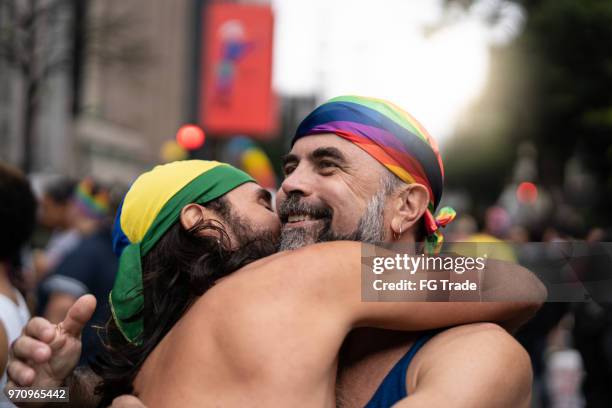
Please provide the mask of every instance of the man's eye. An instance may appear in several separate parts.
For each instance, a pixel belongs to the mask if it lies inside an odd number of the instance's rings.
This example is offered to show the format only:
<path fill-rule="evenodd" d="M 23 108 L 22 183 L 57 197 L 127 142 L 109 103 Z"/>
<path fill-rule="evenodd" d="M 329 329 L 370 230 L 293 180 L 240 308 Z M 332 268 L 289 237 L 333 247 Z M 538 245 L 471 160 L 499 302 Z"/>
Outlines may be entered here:
<path fill-rule="evenodd" d="M 283 170 L 285 175 L 289 175 L 290 174 L 295 170 L 296 166 L 294 165 L 288 165 L 283 168 Z"/>
<path fill-rule="evenodd" d="M 319 167 L 322 168 L 328 168 L 337 167 L 339 166 L 335 163 L 330 161 L 320 161 L 319 163 Z"/>
<path fill-rule="evenodd" d="M 264 207 L 270 211 L 274 211 L 272 209 L 271 203 L 267 200 L 265 199 L 261 199 L 260 202 L 260 204 L 264 206 Z"/>

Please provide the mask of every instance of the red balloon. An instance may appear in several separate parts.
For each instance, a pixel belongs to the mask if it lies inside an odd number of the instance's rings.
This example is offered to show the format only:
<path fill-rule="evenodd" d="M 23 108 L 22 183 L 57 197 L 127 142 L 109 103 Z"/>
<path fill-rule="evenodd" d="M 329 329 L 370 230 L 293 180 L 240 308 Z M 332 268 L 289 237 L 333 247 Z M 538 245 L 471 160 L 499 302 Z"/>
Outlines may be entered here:
<path fill-rule="evenodd" d="M 535 184 L 528 182 L 521 182 L 517 188 L 516 193 L 517 199 L 520 203 L 525 204 L 532 204 L 536 202 L 538 194 L 538 190 Z"/>
<path fill-rule="evenodd" d="M 205 138 L 205 134 L 203 130 L 197 125 L 188 124 L 180 127 L 176 135 L 176 139 L 178 144 L 184 148 L 190 150 L 194 150 L 200 148 L 204 144 Z"/>

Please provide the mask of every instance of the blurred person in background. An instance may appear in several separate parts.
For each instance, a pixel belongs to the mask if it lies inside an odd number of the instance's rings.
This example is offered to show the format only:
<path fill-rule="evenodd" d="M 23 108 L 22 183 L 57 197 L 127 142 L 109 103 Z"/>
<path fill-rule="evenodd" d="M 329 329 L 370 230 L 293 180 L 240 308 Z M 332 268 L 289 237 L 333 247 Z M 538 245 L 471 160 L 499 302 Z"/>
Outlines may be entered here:
<path fill-rule="evenodd" d="M 593 237 L 591 231 L 586 238 L 592 241 L 598 238 L 602 243 L 593 242 L 588 246 L 591 254 L 580 276 L 580 280 L 584 282 L 592 298 L 584 302 L 576 303 L 573 309 L 574 314 L 573 337 L 573 346 L 580 352 L 587 375 L 584 380 L 582 389 L 588 407 L 598 408 L 609 407 L 612 403 L 612 389 L 609 384 L 612 377 L 612 304 L 609 297 L 612 292 L 612 260 L 610 256 L 610 242 L 612 242 L 612 228 L 605 230 L 599 228 L 598 237 Z"/>
<path fill-rule="evenodd" d="M 111 205 L 110 194 L 106 188 L 92 179 L 88 178 L 78 184 L 71 200 L 68 215 L 74 228 L 82 238 L 78 244 L 64 258 L 57 266 L 40 284 L 38 290 L 38 303 L 37 313 L 52 322 L 59 323 L 66 317 L 67 312 L 80 296 L 89 293 L 94 295 L 98 303 L 98 307 L 91 321 L 83 331 L 83 352 L 81 356 L 80 364 L 85 364 L 102 346 L 92 326 L 101 325 L 108 319 L 109 313 L 107 298 L 113 284 L 117 268 L 117 260 L 113 252 L 110 224 Z"/>
<path fill-rule="evenodd" d="M 593 227 L 595 228 L 591 228 L 587 234 L 586 241 L 589 242 L 593 242 L 608 241 L 610 240 L 605 237 L 609 236 L 605 230 L 603 228 L 599 227 Z"/>
<path fill-rule="evenodd" d="M 510 229 L 508 233 L 508 240 L 513 243 L 518 244 L 523 244 L 529 242 L 529 231 L 522 225 L 516 224 L 518 225 L 513 225 Z"/>
<path fill-rule="evenodd" d="M 39 206 L 38 219 L 40 224 L 51 231 L 51 236 L 44 250 L 36 251 L 34 255 L 34 266 L 36 274 L 36 281 L 38 282 L 43 279 L 46 274 L 56 268 L 66 255 L 74 249 L 79 242 L 80 236 L 77 230 L 72 227 L 70 216 L 70 204 L 75 192 L 76 182 L 72 179 L 61 176 L 44 184 L 42 193 L 39 198 Z"/>
<path fill-rule="evenodd" d="M 549 407 L 560 396 L 550 394 L 561 388 L 558 379 L 549 378 L 550 374 L 555 375 L 567 369 L 566 363 L 574 364 L 576 354 L 561 353 L 554 357 L 552 351 L 558 351 L 564 352 L 571 342 L 569 330 L 573 320 L 570 311 L 570 304 L 566 302 L 546 302 L 532 319 L 517 332 L 516 337 L 530 355 L 533 367 L 534 379 L 532 405 L 536 407 Z M 559 245 L 567 241 L 568 236 L 563 234 L 563 227 L 557 222 L 550 220 L 541 233 L 535 236 L 541 235 L 542 244 L 536 245 L 523 245 L 522 261 L 537 274 L 541 270 L 540 276 L 547 276 L 543 281 L 550 293 L 554 293 L 554 284 L 561 282 L 565 282 L 569 279 L 567 275 L 568 263 L 559 259 Z M 551 345 L 551 338 L 559 343 L 556 350 Z"/>
<path fill-rule="evenodd" d="M 477 224 L 475 220 L 471 215 L 467 214 L 463 214 L 456 219 L 454 223 L 449 225 L 449 230 L 447 233 L 449 242 L 465 242 L 471 235 L 475 234 L 478 230 Z"/>
<path fill-rule="evenodd" d="M 504 208 L 500 206 L 492 206 L 486 210 L 484 222 L 484 228 L 482 234 L 487 236 L 496 238 L 498 240 L 505 240 L 512 225 L 510 216 Z"/>
<path fill-rule="evenodd" d="M 464 241 L 470 243 L 478 243 L 478 253 L 486 253 L 489 258 L 507 261 L 513 263 L 517 263 L 517 258 L 512 247 L 504 241 L 511 227 L 511 220 L 507 211 L 503 208 L 499 206 L 488 207 L 485 214 L 483 231 L 471 235 Z"/>
<path fill-rule="evenodd" d="M 4 387 L 7 380 L 5 370 L 8 357 L 8 347 L 21 333 L 22 329 L 30 318 L 29 311 L 22 295 L 17 289 L 21 284 L 20 272 L 21 262 L 21 248 L 29 238 L 34 229 L 36 217 L 36 201 L 28 180 L 18 170 L 0 163 L 0 222 L 2 229 L 0 236 L 0 371 L 2 375 L 0 382 L 0 387 Z M 0 408 L 13 406 L 6 398 L 4 394 L 0 393 Z"/>

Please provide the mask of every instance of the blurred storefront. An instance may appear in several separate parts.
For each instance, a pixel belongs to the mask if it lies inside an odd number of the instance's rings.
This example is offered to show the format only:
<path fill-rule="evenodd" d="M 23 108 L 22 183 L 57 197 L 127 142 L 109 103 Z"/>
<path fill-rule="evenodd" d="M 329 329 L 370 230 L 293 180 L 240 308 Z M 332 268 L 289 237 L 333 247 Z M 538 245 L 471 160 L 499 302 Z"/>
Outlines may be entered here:
<path fill-rule="evenodd" d="M 90 1 L 90 21 L 122 19 L 130 24 L 129 29 L 123 29 L 120 36 L 116 36 L 112 41 L 132 44 L 133 54 L 109 62 L 102 58 L 93 58 L 87 62 L 84 76 L 82 108 L 75 121 L 75 134 L 78 166 L 81 171 L 101 177 L 129 182 L 140 172 L 158 161 L 159 149 L 163 141 L 173 136 L 178 127 L 186 120 L 188 87 L 190 26 L 193 1 L 184 0 L 169 2 L 158 0 L 137 0 L 129 2 L 112 1 Z M 113 43 L 105 45 L 111 49 L 121 46 Z"/>

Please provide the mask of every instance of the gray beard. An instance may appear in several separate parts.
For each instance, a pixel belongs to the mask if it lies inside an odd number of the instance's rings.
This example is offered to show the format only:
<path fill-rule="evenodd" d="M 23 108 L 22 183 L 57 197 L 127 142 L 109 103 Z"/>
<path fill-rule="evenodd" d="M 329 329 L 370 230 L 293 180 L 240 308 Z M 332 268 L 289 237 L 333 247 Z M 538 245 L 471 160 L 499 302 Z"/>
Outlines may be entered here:
<path fill-rule="evenodd" d="M 300 248 L 304 246 L 320 242 L 324 242 L 344 240 L 356 241 L 373 244 L 383 242 L 385 237 L 383 218 L 383 214 L 385 202 L 385 195 L 381 190 L 371 199 L 358 223 L 357 227 L 353 232 L 346 234 L 338 234 L 331 230 L 331 220 L 325 220 L 325 224 L 323 228 L 310 229 L 304 228 L 282 228 L 280 240 L 280 250 L 291 250 Z"/>

